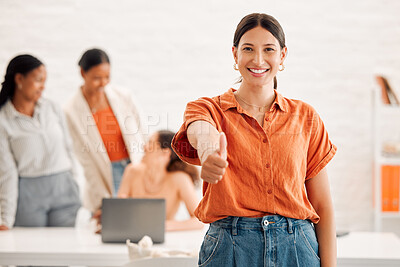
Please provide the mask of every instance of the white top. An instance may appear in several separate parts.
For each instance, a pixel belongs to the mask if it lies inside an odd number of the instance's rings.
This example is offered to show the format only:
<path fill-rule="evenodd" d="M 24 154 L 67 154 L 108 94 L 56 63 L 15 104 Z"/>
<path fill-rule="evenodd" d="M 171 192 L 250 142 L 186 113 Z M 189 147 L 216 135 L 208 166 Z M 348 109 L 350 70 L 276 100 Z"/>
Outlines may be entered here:
<path fill-rule="evenodd" d="M 0 110 L 0 215 L 0 225 L 5 225 L 11 228 L 14 223 L 17 205 L 18 193 L 18 177 L 30 178 L 53 174 L 72 169 L 73 173 L 76 174 L 74 166 L 72 142 L 71 142 L 62 110 L 49 100 L 41 98 L 36 105 L 33 116 L 31 117 L 18 112 L 9 99 Z"/>

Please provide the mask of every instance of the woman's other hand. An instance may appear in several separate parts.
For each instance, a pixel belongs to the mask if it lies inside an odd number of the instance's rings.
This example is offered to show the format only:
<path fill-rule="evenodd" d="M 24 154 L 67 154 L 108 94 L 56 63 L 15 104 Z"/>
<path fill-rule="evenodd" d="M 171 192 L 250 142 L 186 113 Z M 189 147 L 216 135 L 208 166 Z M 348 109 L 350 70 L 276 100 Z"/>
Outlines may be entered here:
<path fill-rule="evenodd" d="M 9 229 L 6 225 L 0 225 L 0 231 L 6 230 L 10 230 Z"/>
<path fill-rule="evenodd" d="M 96 228 L 95 232 L 96 234 L 100 234 L 101 232 L 101 219 L 102 211 L 103 210 L 99 209 L 97 210 L 93 213 L 92 218 L 93 219 L 96 221 Z"/>

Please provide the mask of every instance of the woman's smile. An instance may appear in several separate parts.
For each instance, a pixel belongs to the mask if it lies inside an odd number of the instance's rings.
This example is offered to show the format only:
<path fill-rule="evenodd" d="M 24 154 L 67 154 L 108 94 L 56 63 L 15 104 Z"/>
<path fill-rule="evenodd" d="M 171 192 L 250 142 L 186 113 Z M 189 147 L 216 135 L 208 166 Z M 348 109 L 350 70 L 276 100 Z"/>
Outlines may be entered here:
<path fill-rule="evenodd" d="M 247 68 L 250 73 L 255 77 L 260 77 L 265 76 L 263 75 L 269 71 L 269 69 L 263 68 Z"/>

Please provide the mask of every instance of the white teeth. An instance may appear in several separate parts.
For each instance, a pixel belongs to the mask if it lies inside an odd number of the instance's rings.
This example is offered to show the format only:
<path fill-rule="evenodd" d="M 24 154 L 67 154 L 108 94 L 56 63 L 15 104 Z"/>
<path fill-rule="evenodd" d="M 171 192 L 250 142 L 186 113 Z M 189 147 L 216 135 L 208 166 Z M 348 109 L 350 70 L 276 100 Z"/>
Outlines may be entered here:
<path fill-rule="evenodd" d="M 263 73 L 267 71 L 267 69 L 263 70 L 257 69 L 250 69 L 250 71 L 254 73 L 259 73 L 257 74 L 262 73 Z"/>

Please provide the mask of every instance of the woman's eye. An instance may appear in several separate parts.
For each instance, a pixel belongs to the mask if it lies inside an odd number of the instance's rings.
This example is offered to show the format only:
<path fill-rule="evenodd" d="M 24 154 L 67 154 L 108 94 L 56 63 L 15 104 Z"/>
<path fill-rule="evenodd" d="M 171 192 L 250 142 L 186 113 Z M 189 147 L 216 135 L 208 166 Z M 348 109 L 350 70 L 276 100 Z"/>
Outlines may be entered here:
<path fill-rule="evenodd" d="M 272 48 L 266 48 L 266 51 L 276 51 Z"/>
<path fill-rule="evenodd" d="M 252 51 L 252 48 L 248 47 L 244 47 L 243 50 L 244 51 Z"/>

